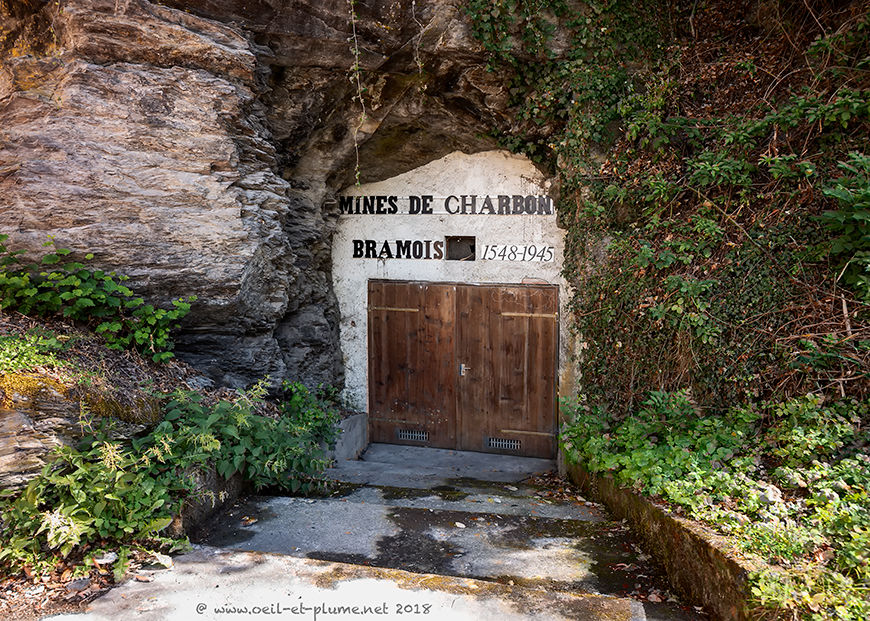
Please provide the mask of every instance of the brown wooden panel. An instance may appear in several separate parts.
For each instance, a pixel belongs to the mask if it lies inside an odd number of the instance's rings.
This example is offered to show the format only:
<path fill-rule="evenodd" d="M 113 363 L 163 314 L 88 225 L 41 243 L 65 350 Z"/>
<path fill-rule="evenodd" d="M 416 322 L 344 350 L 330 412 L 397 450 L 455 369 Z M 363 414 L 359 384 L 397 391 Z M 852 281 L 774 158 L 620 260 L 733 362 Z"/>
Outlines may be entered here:
<path fill-rule="evenodd" d="M 404 292 L 386 283 L 371 282 L 369 286 L 369 370 L 370 416 L 372 439 L 376 441 L 393 441 L 395 423 L 414 424 L 406 420 L 409 414 L 405 405 L 408 393 L 407 334 L 409 322 L 416 325 L 417 321 L 408 317 L 419 314 L 419 309 L 397 306 L 397 301 L 405 297 Z"/>
<path fill-rule="evenodd" d="M 504 288 L 500 291 L 499 306 L 491 309 L 491 320 L 497 328 L 493 345 L 494 365 L 497 370 L 497 392 L 490 423 L 490 433 L 495 433 L 499 427 L 512 428 L 518 426 L 522 427 L 528 404 L 528 357 L 529 319 L 525 315 L 529 312 L 528 288 Z"/>
<path fill-rule="evenodd" d="M 368 298 L 368 323 L 369 391 L 370 433 L 373 441 L 383 441 L 385 431 L 381 419 L 389 417 L 388 395 L 390 388 L 388 357 L 389 328 L 386 313 L 375 309 L 387 306 L 385 298 L 384 284 L 371 281 L 369 285 Z"/>
<path fill-rule="evenodd" d="M 487 367 L 487 344 L 489 340 L 488 302 L 486 298 L 491 292 L 484 287 L 464 286 L 457 286 L 456 341 L 456 407 L 458 431 L 457 449 L 483 451 L 483 436 L 485 432 L 486 418 L 485 404 L 489 401 L 488 397 L 491 372 Z M 460 364 L 465 368 L 464 373 L 460 368 Z"/>
<path fill-rule="evenodd" d="M 457 433 L 455 415 L 456 363 L 455 356 L 455 329 L 456 287 L 452 285 L 441 285 L 429 284 L 426 290 L 424 325 L 425 329 L 420 350 L 422 355 L 421 367 L 426 369 L 427 379 L 420 384 L 423 388 L 420 398 L 427 408 L 426 414 L 429 427 L 431 445 L 446 448 L 455 448 Z"/>
<path fill-rule="evenodd" d="M 398 442 L 448 448 L 454 448 L 456 441 L 455 413 L 454 340 L 455 286 L 418 283 L 372 281 L 369 286 L 369 365 L 370 419 L 372 440 L 380 442 Z M 400 433 L 428 432 L 428 440 L 401 439 Z"/>
<path fill-rule="evenodd" d="M 530 290 L 527 362 L 528 369 L 526 418 L 523 427 L 516 429 L 511 427 L 511 433 L 503 434 L 509 437 L 525 438 L 524 442 L 530 453 L 541 455 L 554 454 L 556 442 L 556 399 L 558 328 L 558 293 L 555 288 Z"/>
<path fill-rule="evenodd" d="M 475 324 L 467 329 L 459 328 L 461 336 L 471 335 L 474 340 L 480 333 L 484 342 L 467 349 L 459 339 L 460 356 L 473 357 L 482 370 L 478 378 L 487 386 L 465 394 L 466 387 L 460 383 L 457 401 L 457 412 L 462 430 L 461 447 L 473 450 L 495 452 L 513 452 L 500 441 L 520 441 L 520 448 L 516 453 L 530 456 L 553 457 L 555 453 L 555 398 L 558 295 L 556 287 L 478 286 L 483 291 L 477 296 L 485 302 Z M 490 438 L 494 439 L 496 446 L 489 446 Z"/>

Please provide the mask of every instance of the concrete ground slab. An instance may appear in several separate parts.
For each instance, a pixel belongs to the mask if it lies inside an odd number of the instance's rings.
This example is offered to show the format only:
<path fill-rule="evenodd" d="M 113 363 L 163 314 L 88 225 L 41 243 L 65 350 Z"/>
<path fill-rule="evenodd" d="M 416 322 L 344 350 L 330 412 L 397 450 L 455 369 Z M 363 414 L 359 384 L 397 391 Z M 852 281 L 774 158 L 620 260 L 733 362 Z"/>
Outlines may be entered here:
<path fill-rule="evenodd" d="M 469 480 L 509 483 L 519 482 L 535 474 L 555 469 L 555 462 L 551 460 L 496 454 L 468 452 L 422 447 L 382 444 L 370 444 L 359 460 L 339 461 L 326 475 L 335 480 L 358 484 L 412 488 L 430 488 L 450 485 L 458 480 Z"/>
<path fill-rule="evenodd" d="M 390 507 L 374 503 L 340 503 L 336 501 L 285 497 L 252 497 L 229 511 L 216 521 L 206 543 L 229 549 L 279 553 L 302 556 L 322 548 L 340 550 L 347 554 L 373 559 L 378 553 L 377 543 L 381 538 L 396 536 L 399 532 L 398 526 L 389 519 Z"/>
<path fill-rule="evenodd" d="M 85 619 L 253 619 L 264 615 L 290 619 L 430 618 L 435 619 L 647 619 L 651 621 L 697 621 L 702 618 L 669 598 L 667 586 L 623 526 L 593 504 L 565 493 L 552 494 L 523 480 L 554 466 L 546 460 L 374 444 L 364 455 L 365 461 L 345 461 L 331 471 L 337 487 L 328 498 L 252 497 L 238 502 L 204 528 L 196 540 L 205 545 L 177 559 L 173 571 L 143 573 L 144 582 L 129 581 L 95 601 Z"/>
<path fill-rule="evenodd" d="M 71 621 L 113 621 L 119 619 L 142 621 L 173 621 L 275 618 L 305 621 L 426 619 L 460 621 L 519 621 L 533 618 L 544 621 L 578 620 L 595 621 L 645 621 L 642 605 L 627 599 L 602 596 L 555 593 L 468 579 L 367 567 L 258 553 L 235 552 L 200 546 L 191 553 L 176 558 L 173 569 L 141 573 L 149 582 L 130 580 L 92 603 L 87 613 L 49 617 Z"/>
<path fill-rule="evenodd" d="M 668 588 L 642 558 L 650 558 L 630 542 L 630 534 L 597 506 L 576 496 L 548 494 L 546 489 L 525 482 L 529 477 L 555 468 L 552 461 L 510 456 L 380 444 L 371 445 L 359 461 L 343 461 L 329 471 L 337 486 L 331 497 L 314 499 L 256 496 L 239 503 L 203 529 L 197 540 L 201 543 L 241 551 L 280 553 L 295 557 L 415 572 L 419 574 L 471 579 L 553 593 L 582 593 L 618 596 L 654 589 L 664 593 Z M 636 602 L 649 620 L 686 621 L 700 618 L 671 602 Z"/>
<path fill-rule="evenodd" d="M 440 508 L 394 506 L 343 499 L 313 501 L 305 499 L 278 497 L 253 497 L 213 523 L 203 542 L 216 547 L 239 550 L 280 553 L 295 556 L 404 569 L 427 573 L 542 584 L 565 591 L 581 589 L 592 592 L 608 592 L 608 585 L 598 578 L 594 565 L 631 562 L 630 555 L 613 547 L 606 537 L 606 523 L 601 517 L 587 514 L 580 519 L 561 519 L 519 514 L 453 510 L 442 506 L 451 502 L 435 498 Z"/>
<path fill-rule="evenodd" d="M 481 486 L 463 481 L 451 486 L 440 486 L 436 489 L 426 489 L 365 486 L 352 491 L 339 500 L 344 503 L 361 503 L 387 505 L 392 507 L 421 508 L 437 510 L 465 511 L 472 513 L 496 513 L 504 515 L 528 515 L 540 517 L 595 521 L 603 519 L 600 511 L 594 507 L 572 502 L 557 502 L 535 495 L 536 490 L 523 486 L 509 485 L 509 489 L 485 483 Z"/>

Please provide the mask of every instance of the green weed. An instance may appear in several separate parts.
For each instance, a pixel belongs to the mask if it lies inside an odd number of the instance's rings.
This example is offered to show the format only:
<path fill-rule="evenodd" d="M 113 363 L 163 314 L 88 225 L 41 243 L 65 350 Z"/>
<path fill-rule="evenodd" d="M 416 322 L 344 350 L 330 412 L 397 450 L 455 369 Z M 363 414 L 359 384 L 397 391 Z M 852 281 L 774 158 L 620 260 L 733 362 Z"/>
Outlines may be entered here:
<path fill-rule="evenodd" d="M 10 252 L 4 244 L 9 235 L 0 234 L 0 308 L 42 316 L 58 315 L 90 324 L 96 333 L 101 334 L 111 348 L 135 348 L 151 356 L 154 361 L 166 361 L 173 356 L 170 332 L 189 311 L 195 296 L 174 300 L 172 309 L 158 308 L 135 296 L 132 290 L 122 284 L 128 278 L 99 270 L 90 270 L 81 262 L 64 260 L 70 253 L 69 249 L 57 248 L 51 240 L 44 245 L 52 249 L 37 263 L 25 263 L 20 259 L 21 251 Z M 88 253 L 85 260 L 94 258 Z"/>

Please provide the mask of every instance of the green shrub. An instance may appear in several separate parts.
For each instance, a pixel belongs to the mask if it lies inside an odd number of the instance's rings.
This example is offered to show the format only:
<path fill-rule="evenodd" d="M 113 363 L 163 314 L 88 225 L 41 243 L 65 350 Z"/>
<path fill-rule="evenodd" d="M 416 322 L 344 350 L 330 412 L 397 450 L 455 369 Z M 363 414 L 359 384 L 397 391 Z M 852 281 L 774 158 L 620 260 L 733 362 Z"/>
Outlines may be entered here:
<path fill-rule="evenodd" d="M 212 406 L 204 405 L 201 394 L 190 392 L 175 392 L 168 403 L 164 419 L 151 434 L 166 439 L 175 447 L 173 452 L 189 459 L 199 455 L 213 463 L 218 473 L 228 478 L 238 471 L 257 488 L 275 487 L 293 492 L 307 493 L 321 488 L 325 483 L 317 476 L 327 465 L 324 443 L 335 443 L 336 412 L 325 408 L 300 384 L 294 384 L 290 400 L 280 404 L 281 416 L 276 419 L 255 413 L 255 406 L 262 401 L 265 389 L 261 382 L 254 390 L 233 401 L 223 400 Z"/>
<path fill-rule="evenodd" d="M 680 492 L 666 484 L 688 477 L 715 480 L 726 464 L 742 464 L 740 457 L 761 416 L 750 408 L 735 408 L 729 417 L 698 417 L 686 392 L 652 392 L 640 410 L 612 427 L 601 408 L 577 409 L 569 403 L 562 404 L 566 420 L 572 421 L 562 430 L 561 441 L 569 460 L 578 461 L 593 472 L 610 472 L 621 483 L 650 494 Z"/>
<path fill-rule="evenodd" d="M 299 429 L 304 429 L 311 435 L 312 441 L 333 448 L 338 438 L 339 430 L 338 424 L 339 420 L 337 410 L 340 404 L 340 399 L 331 388 L 320 386 L 318 390 L 313 393 L 301 383 L 285 381 L 283 384 L 284 394 L 282 399 L 279 403 L 279 408 L 290 424 Z"/>
<path fill-rule="evenodd" d="M 808 394 L 804 399 L 798 399 L 775 405 L 773 412 L 775 422 L 767 434 L 768 441 L 772 446 L 771 452 L 788 466 L 798 466 L 809 463 L 813 459 L 821 460 L 831 458 L 845 445 L 854 440 L 858 432 L 862 418 L 868 418 L 868 404 L 846 399 L 826 406 L 820 397 Z"/>
<path fill-rule="evenodd" d="M 836 234 L 829 251 L 832 256 L 839 259 L 838 272 L 842 272 L 845 282 L 854 288 L 860 298 L 866 303 L 870 303 L 870 156 L 856 152 L 850 152 L 848 161 L 840 163 L 840 168 L 847 173 L 822 190 L 825 195 L 838 201 L 839 209 L 825 212 L 821 217 L 829 230 Z"/>
<path fill-rule="evenodd" d="M 807 569 L 803 571 L 787 571 L 765 570 L 750 576 L 751 593 L 757 602 L 767 608 L 782 613 L 790 618 L 808 619 L 812 621 L 822 621 L 832 619 L 855 621 L 862 621 L 870 617 L 870 604 L 865 597 L 866 587 L 862 587 L 840 573 L 823 568 Z"/>
<path fill-rule="evenodd" d="M 731 536 L 737 547 L 785 569 L 755 575 L 751 584 L 756 603 L 767 608 L 786 610 L 810 619 L 865 619 L 870 609 L 866 596 L 870 580 L 870 402 L 845 399 L 827 404 L 815 394 L 785 401 L 733 407 L 721 416 L 699 417 L 685 392 L 667 393 L 651 393 L 639 411 L 618 422 L 607 416 L 603 409 L 576 403 L 562 403 L 566 422 L 560 439 L 567 459 L 581 464 L 590 471 L 610 474 L 617 482 L 667 501 L 675 507 Z"/>
<path fill-rule="evenodd" d="M 106 339 L 108 346 L 114 348 L 135 348 L 150 355 L 154 361 L 165 361 L 173 356 L 170 332 L 189 311 L 195 297 L 174 300 L 172 309 L 157 308 L 145 302 L 122 284 L 129 278 L 98 270 L 88 270 L 82 262 L 64 261 L 70 253 L 69 249 L 56 248 L 52 240 L 44 245 L 53 249 L 37 263 L 25 263 L 20 260 L 21 251 L 10 252 L 4 244 L 9 235 L 0 234 L 0 308 L 42 316 L 58 315 L 87 323 Z M 87 254 L 84 260 L 90 260 L 94 255 Z"/>
<path fill-rule="evenodd" d="M 56 335 L 46 331 L 32 331 L 21 335 L 0 335 L 0 375 L 4 374 L 30 370 L 38 366 L 46 366 L 55 367 L 65 364 L 62 360 L 58 358 L 56 354 L 65 349 L 68 344 L 58 339 Z"/>
<path fill-rule="evenodd" d="M 66 557 L 77 547 L 107 539 L 123 543 L 140 542 L 153 538 L 169 524 L 182 496 L 180 492 L 190 487 L 180 475 L 180 466 L 168 464 L 169 447 L 152 444 L 135 451 L 129 443 L 110 439 L 104 429 L 86 437 L 78 448 L 64 446 L 57 448 L 54 457 L 22 492 L 0 492 L 0 561 L 9 569 L 17 569 L 24 565 L 39 568 L 49 567 L 57 556 Z"/>
<path fill-rule="evenodd" d="M 747 188 L 753 182 L 751 176 L 756 167 L 741 159 L 730 158 L 721 152 L 705 151 L 688 163 L 691 171 L 690 183 L 697 186 L 728 185 Z"/>
<path fill-rule="evenodd" d="M 87 435 L 77 448 L 63 446 L 22 492 L 0 492 L 0 561 L 9 571 L 25 566 L 48 569 L 53 562 L 88 544 L 120 546 L 122 550 L 135 545 L 174 547 L 182 543 L 159 536 L 194 488 L 194 473 L 214 467 L 225 479 L 239 472 L 258 489 L 267 487 L 304 493 L 321 489 L 326 483 L 319 475 L 327 464 L 324 447 L 336 439 L 337 414 L 299 384 L 292 384 L 292 398 L 279 406 L 283 413 L 275 419 L 255 412 L 262 403 L 265 390 L 264 382 L 233 400 L 222 400 L 208 406 L 198 392 L 173 392 L 165 406 L 165 418 L 148 435 L 132 440 L 111 439 L 106 427 Z"/>

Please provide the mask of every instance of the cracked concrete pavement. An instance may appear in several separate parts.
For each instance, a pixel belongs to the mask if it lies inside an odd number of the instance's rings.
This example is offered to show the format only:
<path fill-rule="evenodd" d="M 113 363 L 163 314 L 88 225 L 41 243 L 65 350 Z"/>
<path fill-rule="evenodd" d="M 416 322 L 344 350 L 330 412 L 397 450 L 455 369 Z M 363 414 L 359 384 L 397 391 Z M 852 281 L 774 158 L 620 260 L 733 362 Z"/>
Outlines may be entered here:
<path fill-rule="evenodd" d="M 555 464 L 547 460 L 378 444 L 370 446 L 361 460 L 341 462 L 327 474 L 338 483 L 331 497 L 319 498 L 253 496 L 242 500 L 201 529 L 194 551 L 176 558 L 172 570 L 152 570 L 139 581 L 129 580 L 93 602 L 86 613 L 61 618 L 93 621 L 105 619 L 251 619 L 263 616 L 292 619 L 490 619 L 689 620 L 704 618 L 668 598 L 667 584 L 630 538 L 630 533 L 598 506 L 579 498 L 555 499 L 527 481 L 531 475 L 551 470 Z"/>

